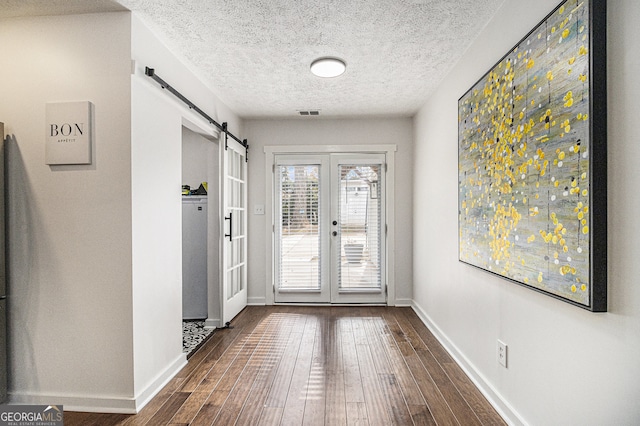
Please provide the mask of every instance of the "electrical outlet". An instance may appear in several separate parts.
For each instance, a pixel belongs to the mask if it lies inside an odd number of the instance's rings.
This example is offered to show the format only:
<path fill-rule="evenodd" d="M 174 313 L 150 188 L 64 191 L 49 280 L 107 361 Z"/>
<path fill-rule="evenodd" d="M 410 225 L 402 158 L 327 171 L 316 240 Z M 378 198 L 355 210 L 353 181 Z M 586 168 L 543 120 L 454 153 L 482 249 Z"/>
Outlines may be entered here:
<path fill-rule="evenodd" d="M 264 205 L 255 205 L 254 208 L 254 214 L 257 215 L 264 215 L 265 213 L 265 209 Z"/>
<path fill-rule="evenodd" d="M 497 359 L 499 364 L 506 368 L 507 368 L 507 356 L 508 358 L 507 344 L 499 340 L 497 340 Z"/>

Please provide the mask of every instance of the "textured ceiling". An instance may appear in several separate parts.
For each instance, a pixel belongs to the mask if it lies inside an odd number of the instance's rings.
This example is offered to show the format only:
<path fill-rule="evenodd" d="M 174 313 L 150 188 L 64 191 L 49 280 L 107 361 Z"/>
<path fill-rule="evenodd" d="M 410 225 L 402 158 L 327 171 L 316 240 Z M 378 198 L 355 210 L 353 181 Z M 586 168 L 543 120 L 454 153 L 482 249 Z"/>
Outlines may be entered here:
<path fill-rule="evenodd" d="M 120 4 L 133 11 L 233 110 L 244 118 L 296 116 L 296 110 L 320 110 L 321 116 L 332 117 L 375 115 L 413 115 L 456 62 L 504 1 L 498 0 L 192 0 L 116 0 Z M 8 5 L 27 14 L 84 13 L 90 5 L 97 11 L 117 10 L 117 3 L 107 0 L 0 0 L 1 9 Z M 310 63 L 320 56 L 337 56 L 347 61 L 347 73 L 333 79 L 320 79 L 309 72 Z M 180 82 L 169 82 L 178 89 Z M 34 13 L 32 9 L 40 9 L 44 13 Z"/>
<path fill-rule="evenodd" d="M 123 11 L 128 9 L 113 0 L 0 0 L 0 18 L 6 18 L 26 16 L 36 16 L 89 13 Z"/>

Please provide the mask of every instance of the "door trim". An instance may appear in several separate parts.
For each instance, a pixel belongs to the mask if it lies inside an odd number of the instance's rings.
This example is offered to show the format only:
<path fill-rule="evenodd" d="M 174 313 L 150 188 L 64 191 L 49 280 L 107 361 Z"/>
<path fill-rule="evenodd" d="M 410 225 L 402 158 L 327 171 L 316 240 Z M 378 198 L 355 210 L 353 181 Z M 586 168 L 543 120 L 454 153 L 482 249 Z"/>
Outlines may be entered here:
<path fill-rule="evenodd" d="M 386 246 L 386 270 L 385 279 L 387 287 L 387 306 L 395 306 L 396 301 L 395 292 L 395 202 L 394 194 L 395 180 L 395 154 L 398 145 L 392 144 L 374 145 L 297 145 L 265 146 L 265 178 L 266 192 L 265 221 L 266 225 L 265 230 L 265 269 L 266 273 L 265 288 L 265 305 L 274 305 L 275 279 L 273 263 L 274 247 L 274 207 L 273 203 L 274 185 L 273 173 L 275 162 L 275 155 L 294 154 L 328 154 L 335 153 L 346 154 L 350 153 L 357 154 L 385 154 L 387 167 L 386 180 L 387 193 L 386 200 L 386 222 L 387 227 Z"/>

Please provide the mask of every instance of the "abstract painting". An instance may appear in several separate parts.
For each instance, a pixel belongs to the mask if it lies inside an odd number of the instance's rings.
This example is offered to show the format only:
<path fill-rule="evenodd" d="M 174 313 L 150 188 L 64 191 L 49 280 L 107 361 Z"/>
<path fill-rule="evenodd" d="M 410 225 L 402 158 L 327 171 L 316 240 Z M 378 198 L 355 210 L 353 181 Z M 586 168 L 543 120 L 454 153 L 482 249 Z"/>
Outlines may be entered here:
<path fill-rule="evenodd" d="M 592 311 L 606 311 L 606 5 L 604 0 L 568 0 L 562 3 L 528 34 L 466 93 L 459 100 L 458 134 L 459 144 L 459 260 L 509 279 L 515 282 Z"/>

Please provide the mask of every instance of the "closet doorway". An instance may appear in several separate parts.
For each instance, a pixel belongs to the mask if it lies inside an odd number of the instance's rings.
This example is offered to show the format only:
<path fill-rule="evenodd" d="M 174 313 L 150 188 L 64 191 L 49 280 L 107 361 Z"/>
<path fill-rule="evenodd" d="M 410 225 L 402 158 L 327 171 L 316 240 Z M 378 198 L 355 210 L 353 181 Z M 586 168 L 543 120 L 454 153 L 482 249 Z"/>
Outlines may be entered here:
<path fill-rule="evenodd" d="M 182 301 L 184 321 L 200 321 L 204 327 L 221 327 L 219 274 L 220 262 L 220 215 L 219 184 L 220 176 L 219 142 L 217 138 L 199 132 L 197 127 L 184 125 L 182 129 L 182 201 L 183 221 L 182 225 L 183 255 L 183 282 Z"/>

